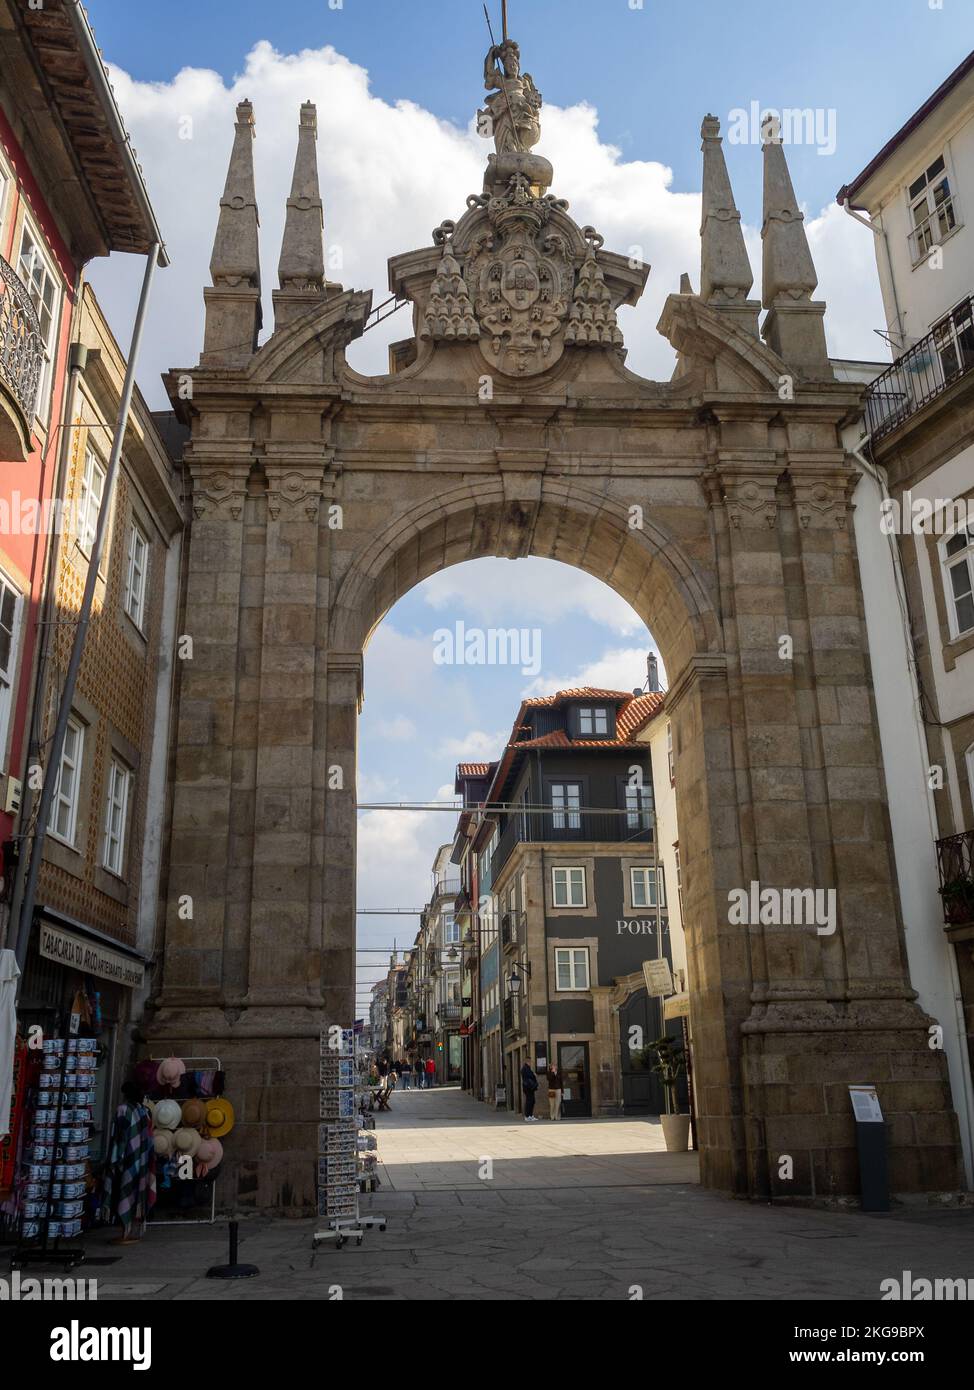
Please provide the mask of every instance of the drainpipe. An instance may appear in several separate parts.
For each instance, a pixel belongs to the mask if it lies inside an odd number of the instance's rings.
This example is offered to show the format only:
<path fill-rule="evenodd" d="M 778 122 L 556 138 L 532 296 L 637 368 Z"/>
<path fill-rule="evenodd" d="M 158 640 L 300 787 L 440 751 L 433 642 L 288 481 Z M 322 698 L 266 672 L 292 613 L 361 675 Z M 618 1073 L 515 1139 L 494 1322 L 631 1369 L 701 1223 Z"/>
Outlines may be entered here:
<path fill-rule="evenodd" d="M 900 555 L 895 534 L 887 534 L 908 659 L 907 665 L 913 702 L 918 716 L 913 721 L 926 791 L 926 802 L 931 838 L 934 843 L 940 838 L 933 793 L 927 773 L 929 755 L 923 730 L 924 724 L 922 704 L 917 674 L 917 658 L 909 617 L 908 600 Z M 969 1146 L 974 1150 L 974 1085 L 966 1041 L 967 1030 L 955 952 L 950 947 L 947 957 L 960 1050 L 960 1071 L 963 1086 Z M 869 443 L 871 436 L 866 434 L 851 448 L 851 452 L 865 473 L 877 484 L 884 502 L 891 502 L 886 473 L 882 466 L 869 460 L 862 451 Z M 970 1164 L 965 1153 L 965 1166 L 968 1170 L 968 1182 L 971 1182 Z"/>
<path fill-rule="evenodd" d="M 38 879 L 67 729 L 90 620 L 105 536 L 112 507 L 116 478 L 131 406 L 136 370 L 153 276 L 162 251 L 161 241 L 151 245 L 147 258 L 140 297 L 135 319 L 111 451 L 89 564 L 84 593 L 75 631 L 70 658 L 60 699 L 57 722 L 46 764 L 15 948 L 22 981 L 35 904 Z"/>
<path fill-rule="evenodd" d="M 850 205 L 850 201 L 847 197 L 841 204 L 844 211 L 856 221 L 871 231 L 876 238 L 882 241 L 893 300 L 900 341 L 898 351 L 902 352 L 905 347 L 905 326 L 898 299 L 887 232 L 883 227 L 864 217 Z"/>
<path fill-rule="evenodd" d="M 11 894 L 10 915 L 7 928 L 13 946 L 27 866 L 25 827 L 29 826 L 34 799 L 29 770 L 40 759 L 40 734 L 47 665 L 53 638 L 52 616 L 54 607 L 61 535 L 59 506 L 64 490 L 78 380 L 87 365 L 87 348 L 74 338 L 80 314 L 83 285 L 83 271 L 78 270 L 75 277 L 68 349 L 67 377 L 61 406 L 60 435 L 51 494 L 55 530 L 48 547 L 39 628 L 38 648 L 32 685 L 33 691 L 28 726 L 27 745 L 21 770 L 21 804 L 19 814 L 19 851 Z"/>

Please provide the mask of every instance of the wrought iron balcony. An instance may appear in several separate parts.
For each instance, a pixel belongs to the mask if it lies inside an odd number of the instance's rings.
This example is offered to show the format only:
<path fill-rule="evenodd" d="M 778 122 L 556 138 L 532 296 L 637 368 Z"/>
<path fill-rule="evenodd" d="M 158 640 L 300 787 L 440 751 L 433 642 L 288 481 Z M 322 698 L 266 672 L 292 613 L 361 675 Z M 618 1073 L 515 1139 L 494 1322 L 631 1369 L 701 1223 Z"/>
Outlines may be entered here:
<path fill-rule="evenodd" d="M 462 1007 L 460 1003 L 447 1002 L 437 1006 L 437 1013 L 439 1022 L 441 1026 L 446 1026 L 459 1023 L 461 1019 Z"/>
<path fill-rule="evenodd" d="M 9 263 L 0 256 L 0 457 L 9 458 L 15 450 L 24 460 L 29 453 L 31 429 L 44 360 L 44 346 L 37 314 L 27 288 Z M 3 415 L 11 422 L 11 429 L 3 428 Z"/>
<path fill-rule="evenodd" d="M 568 808 L 547 808 L 540 810 L 510 812 L 490 864 L 490 882 L 495 881 L 517 844 L 522 842 L 545 843 L 570 841 L 581 843 L 603 842 L 648 845 L 654 842 L 654 812 L 648 807 L 640 810 L 624 811 L 585 811 Z"/>
<path fill-rule="evenodd" d="M 524 938 L 524 914 L 520 912 L 508 912 L 501 917 L 501 943 L 503 948 L 515 948 Z"/>
<path fill-rule="evenodd" d="M 945 924 L 953 926 L 974 924 L 974 830 L 969 830 L 937 840 L 937 851 L 940 886 Z"/>
<path fill-rule="evenodd" d="M 945 391 L 974 367 L 974 323 L 972 319 L 972 299 L 970 295 L 959 304 L 924 337 L 905 352 L 869 386 L 865 399 L 867 429 L 874 440 L 881 439 Z"/>

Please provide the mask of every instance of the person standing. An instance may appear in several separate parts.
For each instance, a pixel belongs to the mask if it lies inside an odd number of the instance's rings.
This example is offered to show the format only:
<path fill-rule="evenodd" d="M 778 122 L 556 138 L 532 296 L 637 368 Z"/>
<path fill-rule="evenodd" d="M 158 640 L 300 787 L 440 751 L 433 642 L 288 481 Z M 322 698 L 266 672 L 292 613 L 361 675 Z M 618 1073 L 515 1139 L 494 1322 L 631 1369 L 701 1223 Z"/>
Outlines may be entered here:
<path fill-rule="evenodd" d="M 117 1220 L 122 1226 L 122 1235 L 113 1240 L 113 1244 L 135 1243 L 144 1236 L 146 1220 L 156 1198 L 155 1152 L 150 1112 L 144 1104 L 144 1089 L 132 1081 L 122 1085 L 122 1100 L 112 1122 L 110 1145 L 104 1174 L 101 1205 L 102 1220 Z"/>
<path fill-rule="evenodd" d="M 425 1065 L 426 1075 L 426 1080 L 427 1088 L 432 1089 L 435 1083 L 435 1061 L 431 1055 L 427 1060 Z"/>
<path fill-rule="evenodd" d="M 556 1065 L 553 1063 L 548 1066 L 546 1074 L 548 1089 L 549 1117 L 552 1121 L 561 1119 L 561 1107 L 563 1087 L 563 1080 L 561 1074 Z"/>
<path fill-rule="evenodd" d="M 403 1091 L 409 1090 L 411 1085 L 412 1067 L 410 1059 L 406 1058 L 402 1063 L 401 1072 L 401 1081 Z"/>
<path fill-rule="evenodd" d="M 539 1084 L 537 1076 L 526 1059 L 521 1068 L 520 1074 L 524 1101 L 524 1122 L 534 1122 L 537 1118 L 534 1113 L 537 1089 Z"/>

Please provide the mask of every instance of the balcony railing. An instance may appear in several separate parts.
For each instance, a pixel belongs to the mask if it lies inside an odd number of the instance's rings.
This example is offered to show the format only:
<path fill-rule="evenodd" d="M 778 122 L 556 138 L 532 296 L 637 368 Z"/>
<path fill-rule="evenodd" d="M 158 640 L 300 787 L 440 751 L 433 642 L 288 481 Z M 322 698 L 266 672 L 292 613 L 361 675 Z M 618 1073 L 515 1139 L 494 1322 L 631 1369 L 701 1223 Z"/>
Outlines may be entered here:
<path fill-rule="evenodd" d="M 945 924 L 950 925 L 965 925 L 974 923 L 974 830 L 969 830 L 937 840 L 937 855 Z"/>
<path fill-rule="evenodd" d="M 22 412 L 29 428 L 34 412 L 44 360 L 44 345 L 37 314 L 26 286 L 9 263 L 0 256 L 0 376 Z"/>
<path fill-rule="evenodd" d="M 869 386 L 865 400 L 867 427 L 874 440 L 880 439 L 945 391 L 956 381 L 974 367 L 974 323 L 972 319 L 972 298 L 968 297 L 955 307 L 934 329 L 905 352 Z"/>
<path fill-rule="evenodd" d="M 503 948 L 514 948 L 524 939 L 524 913 L 515 911 L 503 913 L 500 924 L 501 942 Z"/>
<path fill-rule="evenodd" d="M 502 1001 L 502 1024 L 504 1033 L 521 1033 L 520 1016 L 520 1004 L 518 999 L 509 996 Z"/>
<path fill-rule="evenodd" d="M 437 1014 L 441 1026 L 459 1023 L 461 1019 L 462 1005 L 459 1003 L 448 1002 L 437 1005 Z"/>
<path fill-rule="evenodd" d="M 569 808 L 546 808 L 542 810 L 510 812 L 490 863 L 490 881 L 494 882 L 518 843 L 594 842 L 653 844 L 654 815 L 650 809 L 635 811 L 576 811 Z"/>

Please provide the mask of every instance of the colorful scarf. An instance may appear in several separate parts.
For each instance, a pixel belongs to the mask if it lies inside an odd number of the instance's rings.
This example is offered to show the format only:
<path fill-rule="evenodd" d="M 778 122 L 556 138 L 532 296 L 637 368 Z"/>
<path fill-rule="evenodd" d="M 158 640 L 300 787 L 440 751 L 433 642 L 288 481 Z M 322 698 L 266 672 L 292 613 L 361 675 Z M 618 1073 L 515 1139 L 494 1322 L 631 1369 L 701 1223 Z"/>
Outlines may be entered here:
<path fill-rule="evenodd" d="M 134 1222 L 142 1233 L 148 1213 L 156 1199 L 155 1158 L 150 1112 L 143 1106 L 124 1101 L 117 1110 L 113 1121 L 110 1147 L 105 1171 L 102 1201 L 102 1217 L 108 1222 L 114 1215 L 120 1222 L 127 1236 Z"/>

